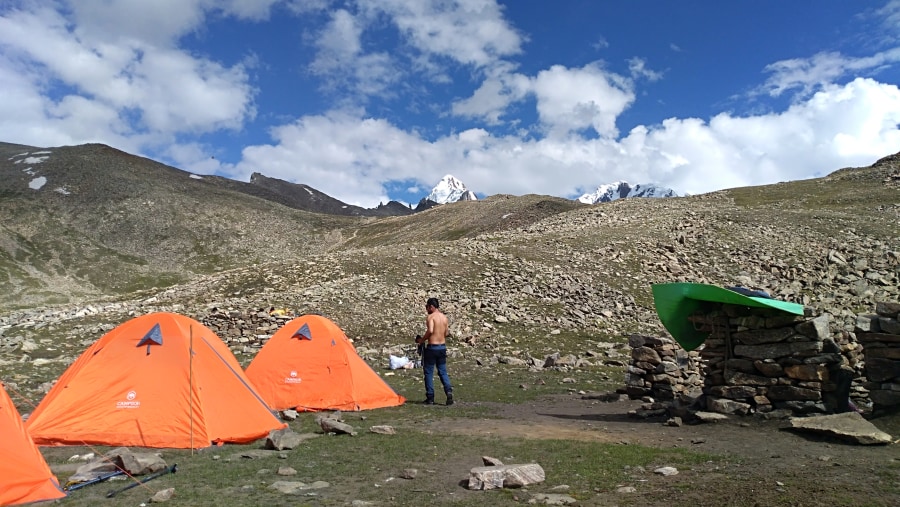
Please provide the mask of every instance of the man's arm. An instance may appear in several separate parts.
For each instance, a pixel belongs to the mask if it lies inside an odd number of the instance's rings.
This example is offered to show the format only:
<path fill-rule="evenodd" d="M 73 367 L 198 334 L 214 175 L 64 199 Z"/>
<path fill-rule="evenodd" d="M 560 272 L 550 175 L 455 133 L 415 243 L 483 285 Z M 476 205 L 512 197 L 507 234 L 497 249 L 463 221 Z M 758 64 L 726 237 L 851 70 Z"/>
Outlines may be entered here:
<path fill-rule="evenodd" d="M 426 319 L 426 331 L 425 333 L 417 343 L 429 343 L 429 340 L 432 335 L 434 331 L 434 320 L 430 314 Z"/>

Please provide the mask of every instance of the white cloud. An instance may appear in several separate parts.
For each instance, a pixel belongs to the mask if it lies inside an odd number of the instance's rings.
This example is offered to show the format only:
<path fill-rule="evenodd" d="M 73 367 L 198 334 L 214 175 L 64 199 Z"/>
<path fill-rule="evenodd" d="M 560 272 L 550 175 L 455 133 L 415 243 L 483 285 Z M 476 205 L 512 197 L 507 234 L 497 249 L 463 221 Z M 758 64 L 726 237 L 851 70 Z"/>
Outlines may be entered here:
<path fill-rule="evenodd" d="M 330 21 L 319 34 L 315 44 L 318 50 L 315 59 L 310 65 L 311 72 L 327 79 L 326 87 L 341 91 L 348 91 L 362 95 L 358 98 L 361 102 L 368 96 L 389 94 L 388 88 L 399 79 L 402 74 L 388 54 L 384 52 L 365 53 L 360 40 L 363 27 L 357 18 L 347 10 L 340 9 L 333 13 Z"/>
<path fill-rule="evenodd" d="M 628 60 L 629 70 L 633 79 L 644 78 L 651 82 L 660 80 L 663 76 L 662 72 L 652 70 L 647 67 L 645 59 L 636 57 L 635 57 Z"/>
<path fill-rule="evenodd" d="M 316 42 L 319 52 L 311 65 L 312 69 L 317 72 L 324 73 L 333 72 L 348 64 L 352 64 L 352 60 L 361 52 L 360 37 L 362 30 L 353 15 L 346 10 L 340 9 L 333 13 L 330 21 L 323 29 Z"/>
<path fill-rule="evenodd" d="M 462 0 L 454 2 L 393 0 L 359 0 L 359 4 L 368 10 L 386 13 L 411 45 L 423 52 L 450 58 L 462 64 L 480 67 L 488 66 L 505 57 L 517 54 L 521 51 L 522 36 L 506 22 L 502 14 L 502 7 L 493 0 Z"/>
<path fill-rule="evenodd" d="M 358 110 L 333 110 L 321 115 L 275 109 L 264 119 L 289 117 L 269 130 L 273 143 L 244 147 L 240 162 L 225 165 L 208 155 L 227 149 L 196 133 L 241 132 L 256 116 L 257 80 L 243 64 L 231 65 L 181 46 L 186 35 L 201 32 L 226 17 L 257 21 L 270 15 L 276 0 L 162 0 L 158 2 L 97 0 L 73 3 L 72 10 L 49 8 L 59 4 L 22 2 L 23 8 L 0 8 L 0 140 L 43 146 L 102 142 L 133 153 L 157 151 L 197 174 L 227 174 L 246 181 L 252 172 L 309 185 L 349 203 L 371 207 L 388 199 L 385 184 L 401 181 L 405 187 L 427 189 L 449 172 L 480 193 L 536 193 L 574 197 L 596 185 L 624 179 L 636 183 L 657 183 L 688 193 L 808 177 L 841 167 L 868 164 L 900 147 L 900 93 L 896 86 L 854 76 L 876 74 L 900 62 L 900 49 L 891 49 L 860 58 L 825 51 L 806 59 L 783 59 L 768 66 L 764 92 L 775 97 L 794 90 L 793 105 L 780 112 L 741 116 L 725 113 L 708 118 L 670 118 L 658 124 L 637 127 L 621 137 L 616 122 L 636 101 L 636 83 L 662 77 L 639 56 L 628 61 L 628 77 L 616 74 L 596 63 L 579 66 L 554 65 L 526 75 L 512 58 L 520 53 L 525 39 L 503 17 L 503 7 L 490 0 L 434 1 L 358 0 L 332 12 L 325 27 L 300 26 L 307 33 L 318 33 L 310 69 L 316 78 L 326 78 L 337 96 L 362 104 L 422 85 L 412 79 L 422 76 L 446 86 L 427 90 L 401 107 L 439 110 L 472 122 L 447 124 L 455 133 L 428 140 L 411 127 Z M 503 121 L 512 105 L 535 108 L 521 117 L 537 116 L 536 124 L 523 124 L 516 135 L 500 135 L 487 129 Z M 328 0 L 286 1 L 289 11 L 319 20 Z M 449 85 L 461 66 L 479 81 L 471 95 Z M 399 46 L 385 46 L 377 37 L 385 27 L 399 29 Z M 889 3 L 884 16 L 900 13 L 900 0 Z M 455 94 L 469 96 L 447 105 L 443 97 Z M 396 102 L 375 110 L 389 115 Z M 414 122 L 430 121 L 423 112 Z"/>
<path fill-rule="evenodd" d="M 654 127 L 637 127 L 619 140 L 606 137 L 588 139 L 572 134 L 541 139 L 525 139 L 513 136 L 497 137 L 482 129 L 471 129 L 430 142 L 385 122 L 345 113 L 306 117 L 272 131 L 277 144 L 245 148 L 243 161 L 232 170 L 235 177 L 246 179 L 254 171 L 289 181 L 305 183 L 346 202 L 371 207 L 388 198 L 371 191 L 388 181 L 412 180 L 429 189 L 447 172 L 463 180 L 470 189 L 480 193 L 543 194 L 574 197 L 596 185 L 622 180 L 638 183 L 657 183 L 682 192 L 701 193 L 718 189 L 812 177 L 841 167 L 867 165 L 900 147 L 900 89 L 864 78 L 842 86 L 832 85 L 781 113 L 744 117 L 721 114 L 709 120 L 671 118 Z"/>
<path fill-rule="evenodd" d="M 752 185 L 807 178 L 842 167 L 867 165 L 900 147 L 900 90 L 895 86 L 864 79 L 858 79 L 844 86 L 830 85 L 807 100 L 794 105 L 782 113 L 748 117 L 734 117 L 727 114 L 716 115 L 708 124 L 696 119 L 668 119 L 658 128 L 633 132 L 620 143 L 625 148 L 625 159 L 614 162 L 628 164 L 630 160 L 649 162 L 633 164 L 646 181 L 659 182 L 683 192 L 699 193 L 721 188 Z"/>
<path fill-rule="evenodd" d="M 248 83 L 248 76 L 241 65 L 225 68 L 212 61 L 192 57 L 180 51 L 156 51 L 145 54 L 140 61 L 135 63 L 133 72 L 129 77 L 133 86 L 130 92 L 130 107 L 141 109 L 146 126 L 151 130 L 169 133 L 191 131 L 199 132 L 238 128 L 247 119 L 256 115 L 252 100 L 255 92 Z M 149 103 L 154 107 L 143 107 Z"/>
<path fill-rule="evenodd" d="M 881 68 L 893 65 L 900 62 L 900 48 L 894 48 L 870 56 L 854 58 L 845 56 L 837 52 L 824 52 L 818 53 L 810 58 L 799 58 L 782 60 L 769 65 L 764 69 L 772 74 L 762 87 L 770 96 L 778 96 L 788 90 L 799 89 L 800 95 L 806 95 L 824 86 L 848 75 L 852 78 L 865 71 L 876 72 Z"/>
<path fill-rule="evenodd" d="M 512 72 L 513 65 L 497 65 L 488 71 L 488 75 L 471 97 L 454 102 L 451 107 L 453 115 L 482 119 L 491 125 L 499 124 L 507 108 L 511 103 L 519 101 L 526 97 L 532 90 L 531 80 L 526 76 Z"/>
<path fill-rule="evenodd" d="M 606 38 L 602 37 L 599 37 L 597 41 L 592 44 L 593 49 L 598 50 L 598 51 L 604 49 L 608 48 L 610 45 Z"/>
<path fill-rule="evenodd" d="M 131 3 L 79 2 L 84 10 L 78 14 L 79 21 L 88 24 L 74 24 L 59 12 L 44 8 L 33 11 L 12 10 L 0 17 L 0 44 L 6 56 L 0 63 L 6 73 L 20 72 L 24 69 L 35 69 L 24 73 L 27 83 L 15 78 L 17 87 L 21 94 L 39 93 L 41 105 L 37 108 L 36 97 L 30 97 L 27 123 L 38 124 L 45 130 L 63 130 L 42 139 L 39 145 L 52 144 L 52 139 L 65 139 L 68 144 L 103 140 L 120 148 L 141 151 L 148 145 L 171 141 L 175 134 L 237 128 L 254 115 L 253 97 L 255 92 L 242 65 L 228 67 L 165 45 L 162 49 L 137 39 L 144 32 L 126 33 L 137 22 L 152 24 L 167 4 L 161 3 L 150 9 L 141 1 L 133 13 L 125 9 Z M 199 21 L 189 17 L 175 26 L 161 25 L 154 39 L 171 37 Z M 183 15 L 181 2 L 175 2 L 174 13 Z M 111 10 L 100 15 L 101 7 L 108 4 Z M 69 119 L 79 126 L 67 125 Z M 3 106 L 17 108 L 13 103 Z"/>
<path fill-rule="evenodd" d="M 634 93 L 626 82 L 613 74 L 605 72 L 596 64 L 589 64 L 581 68 L 572 69 L 557 65 L 539 73 L 534 80 L 534 90 L 537 100 L 537 109 L 541 123 L 545 125 L 551 135 L 556 135 L 591 128 L 600 136 L 615 137 L 618 133 L 615 124 L 616 119 L 635 99 Z"/>
<path fill-rule="evenodd" d="M 137 41 L 141 44 L 159 47 L 173 46 L 181 36 L 200 29 L 210 12 L 216 12 L 237 18 L 257 21 L 268 19 L 271 7 L 280 0 L 71 0 L 66 3 L 71 7 L 78 37 L 91 43 L 117 43 L 130 40 Z"/>
<path fill-rule="evenodd" d="M 896 36 L 896 35 L 900 35 L 900 0 L 890 0 L 881 8 L 876 10 L 875 15 L 881 19 L 885 27 Z"/>
<path fill-rule="evenodd" d="M 242 161 L 230 170 L 233 176 L 246 180 L 253 171 L 260 172 L 268 176 L 306 184 L 348 203 L 371 207 L 389 199 L 382 186 L 386 181 L 409 179 L 425 181 L 422 170 L 430 163 L 433 148 L 416 136 L 403 131 L 383 120 L 367 118 L 340 112 L 333 112 L 326 116 L 306 116 L 295 122 L 271 129 L 276 145 L 251 146 L 244 149 Z"/>

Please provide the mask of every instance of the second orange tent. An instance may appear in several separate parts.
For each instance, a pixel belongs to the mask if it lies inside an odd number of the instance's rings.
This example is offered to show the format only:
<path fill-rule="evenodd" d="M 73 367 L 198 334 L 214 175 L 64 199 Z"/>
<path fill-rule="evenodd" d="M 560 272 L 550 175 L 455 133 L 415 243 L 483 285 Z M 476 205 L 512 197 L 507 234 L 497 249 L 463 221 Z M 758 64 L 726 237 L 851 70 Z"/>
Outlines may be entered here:
<path fill-rule="evenodd" d="M 303 411 L 336 410 L 354 411 L 403 405 L 405 398 L 397 394 L 357 353 L 353 345 L 342 330 L 328 318 L 317 315 L 304 315 L 288 322 L 269 339 L 246 369 L 246 374 L 262 397 L 273 410 L 297 409 Z"/>

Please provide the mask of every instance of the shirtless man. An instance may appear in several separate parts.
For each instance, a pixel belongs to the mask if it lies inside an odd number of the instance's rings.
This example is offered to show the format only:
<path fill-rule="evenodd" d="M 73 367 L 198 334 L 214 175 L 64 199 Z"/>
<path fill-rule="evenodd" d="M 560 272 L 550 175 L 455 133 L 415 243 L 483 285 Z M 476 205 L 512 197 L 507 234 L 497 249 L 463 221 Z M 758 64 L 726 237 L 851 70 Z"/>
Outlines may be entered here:
<path fill-rule="evenodd" d="M 426 398 L 423 403 L 429 405 L 434 405 L 434 392 L 433 375 L 436 366 L 446 397 L 446 405 L 452 405 L 454 402 L 451 383 L 447 372 L 446 365 L 447 352 L 446 347 L 446 339 L 449 325 L 448 318 L 440 311 L 438 298 L 429 298 L 426 303 L 426 310 L 428 314 L 426 318 L 426 333 L 416 339 L 416 343 L 425 345 L 423 356 L 423 364 Z"/>

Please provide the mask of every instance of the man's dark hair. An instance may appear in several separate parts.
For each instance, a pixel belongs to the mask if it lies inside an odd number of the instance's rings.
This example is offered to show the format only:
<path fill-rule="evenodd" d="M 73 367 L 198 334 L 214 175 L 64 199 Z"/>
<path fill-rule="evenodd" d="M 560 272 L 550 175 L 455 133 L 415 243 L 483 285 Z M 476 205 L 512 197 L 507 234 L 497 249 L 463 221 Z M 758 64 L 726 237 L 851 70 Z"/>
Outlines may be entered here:
<path fill-rule="evenodd" d="M 432 297 L 427 300 L 426 305 L 431 306 L 435 308 L 439 308 L 440 304 L 437 298 Z"/>

